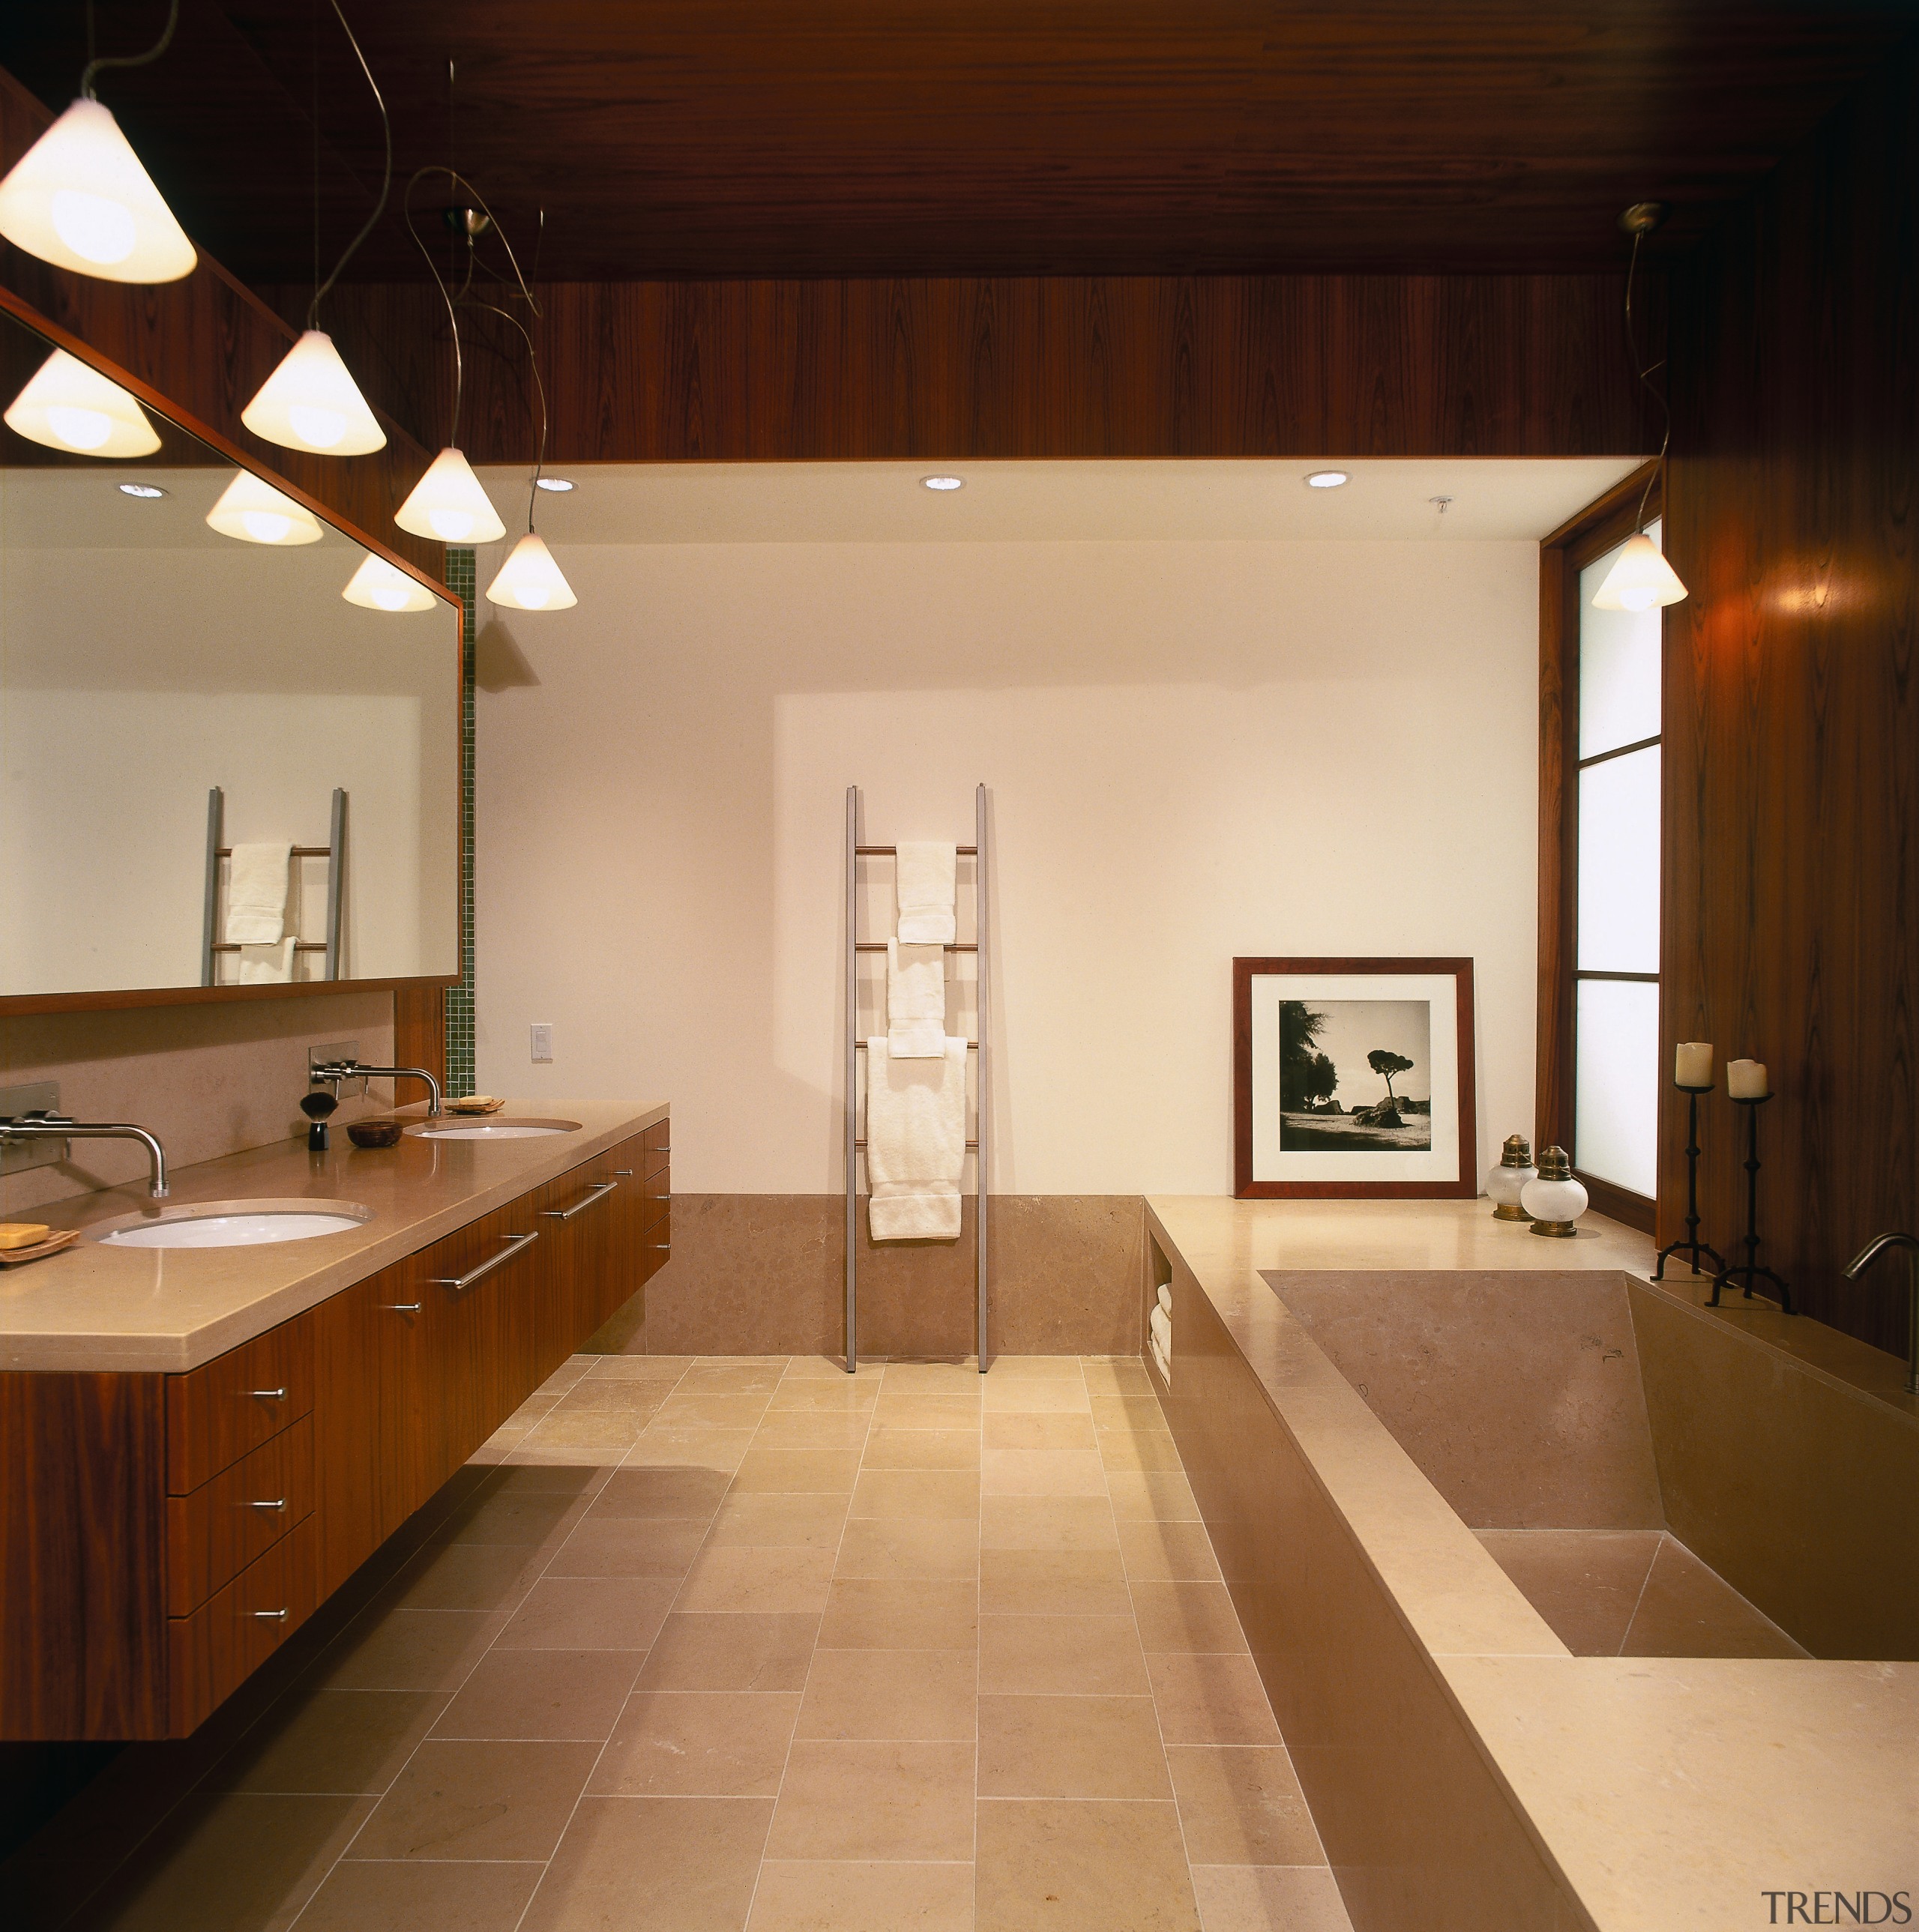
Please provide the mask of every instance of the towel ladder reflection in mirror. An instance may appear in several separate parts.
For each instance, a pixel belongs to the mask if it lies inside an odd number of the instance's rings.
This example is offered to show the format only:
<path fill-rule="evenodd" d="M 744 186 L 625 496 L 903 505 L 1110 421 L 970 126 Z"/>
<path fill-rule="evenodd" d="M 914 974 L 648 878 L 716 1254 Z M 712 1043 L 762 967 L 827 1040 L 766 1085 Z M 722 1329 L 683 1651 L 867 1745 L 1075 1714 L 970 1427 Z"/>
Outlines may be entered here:
<path fill-rule="evenodd" d="M 859 1162 L 866 1142 L 860 1132 L 860 1054 L 867 1045 L 860 1030 L 859 955 L 886 953 L 886 941 L 861 941 L 857 936 L 860 860 L 897 857 L 896 845 L 861 842 L 860 788 L 853 785 L 845 796 L 844 982 L 845 999 L 844 1111 L 845 1365 L 849 1375 L 857 1370 Z M 975 1155 L 975 1204 L 976 1356 L 981 1374 L 988 1368 L 987 1184 L 990 1112 L 990 1012 L 989 975 L 988 791 L 983 782 L 975 790 L 975 843 L 954 848 L 956 857 L 974 860 L 975 941 L 946 943 L 945 953 L 975 954 L 976 1038 L 966 1043 L 974 1058 L 975 1135 L 964 1142 Z"/>
<path fill-rule="evenodd" d="M 290 850 L 292 860 L 324 859 L 329 862 L 325 941 L 296 940 L 294 953 L 324 954 L 323 980 L 338 980 L 341 976 L 341 922 L 347 792 L 336 787 L 332 795 L 329 843 L 324 846 L 293 845 Z M 239 944 L 221 940 L 221 861 L 232 857 L 232 847 L 224 843 L 224 789 L 217 786 L 209 790 L 206 825 L 201 985 L 207 988 L 218 985 L 218 956 L 240 952 Z"/>

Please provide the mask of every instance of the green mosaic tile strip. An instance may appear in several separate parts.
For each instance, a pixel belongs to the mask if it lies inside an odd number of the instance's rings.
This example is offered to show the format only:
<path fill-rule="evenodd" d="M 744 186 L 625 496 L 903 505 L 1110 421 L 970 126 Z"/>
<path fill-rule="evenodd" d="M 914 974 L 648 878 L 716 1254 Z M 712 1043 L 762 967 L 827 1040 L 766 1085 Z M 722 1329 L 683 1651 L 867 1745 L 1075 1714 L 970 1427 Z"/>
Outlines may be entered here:
<path fill-rule="evenodd" d="M 475 956 L 473 916 L 475 728 L 476 553 L 472 548 L 448 547 L 445 582 L 463 604 L 461 778 L 460 983 L 445 993 L 446 1093 L 450 1098 L 475 1092 Z"/>

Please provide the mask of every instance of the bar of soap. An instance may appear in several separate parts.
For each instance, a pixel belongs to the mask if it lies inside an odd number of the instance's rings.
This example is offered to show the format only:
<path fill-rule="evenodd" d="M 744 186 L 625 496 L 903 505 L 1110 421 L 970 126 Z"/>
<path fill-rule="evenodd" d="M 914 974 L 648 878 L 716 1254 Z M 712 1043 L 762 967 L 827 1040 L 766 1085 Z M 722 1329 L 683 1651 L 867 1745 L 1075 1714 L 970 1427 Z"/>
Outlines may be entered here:
<path fill-rule="evenodd" d="M 11 1250 L 35 1245 L 47 1238 L 52 1231 L 47 1224 L 19 1223 L 0 1223 L 0 1249 Z"/>

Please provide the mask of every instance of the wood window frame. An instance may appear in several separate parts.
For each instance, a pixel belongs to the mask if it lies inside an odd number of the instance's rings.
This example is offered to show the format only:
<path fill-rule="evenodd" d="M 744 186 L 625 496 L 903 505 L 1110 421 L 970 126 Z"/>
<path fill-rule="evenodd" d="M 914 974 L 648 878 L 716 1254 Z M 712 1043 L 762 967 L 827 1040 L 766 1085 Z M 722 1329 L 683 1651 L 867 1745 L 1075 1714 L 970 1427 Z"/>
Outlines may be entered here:
<path fill-rule="evenodd" d="M 1539 920 L 1535 1127 L 1537 1147 L 1574 1144 L 1578 788 L 1580 574 L 1590 563 L 1662 514 L 1662 491 L 1656 463 L 1649 461 L 1541 541 L 1539 580 Z M 1575 1168 L 1599 1211 L 1649 1235 L 1655 1231 L 1656 1201 Z"/>

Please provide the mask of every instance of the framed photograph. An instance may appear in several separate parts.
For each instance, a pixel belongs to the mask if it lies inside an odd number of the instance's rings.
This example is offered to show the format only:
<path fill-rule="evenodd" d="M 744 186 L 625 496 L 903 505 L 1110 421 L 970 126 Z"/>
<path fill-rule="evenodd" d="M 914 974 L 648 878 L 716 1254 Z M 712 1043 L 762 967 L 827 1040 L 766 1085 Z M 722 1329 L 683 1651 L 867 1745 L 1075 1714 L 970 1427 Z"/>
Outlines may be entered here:
<path fill-rule="evenodd" d="M 1472 962 L 1464 958 L 1240 958 L 1234 965 L 1235 1195 L 1239 1198 L 1472 1198 L 1478 1192 Z"/>

